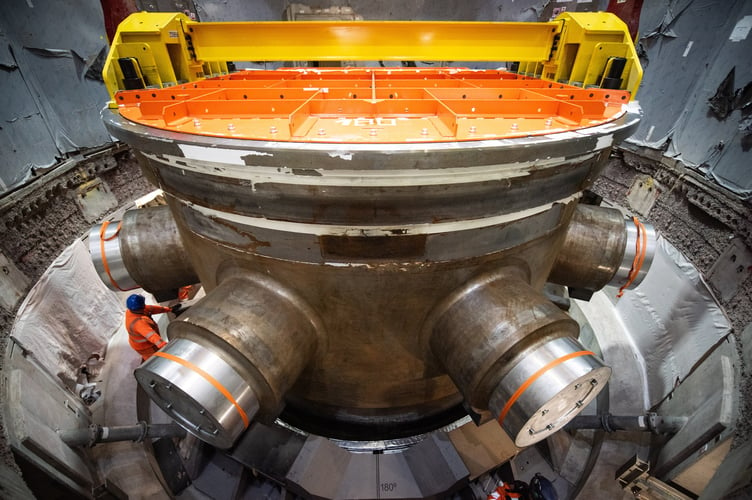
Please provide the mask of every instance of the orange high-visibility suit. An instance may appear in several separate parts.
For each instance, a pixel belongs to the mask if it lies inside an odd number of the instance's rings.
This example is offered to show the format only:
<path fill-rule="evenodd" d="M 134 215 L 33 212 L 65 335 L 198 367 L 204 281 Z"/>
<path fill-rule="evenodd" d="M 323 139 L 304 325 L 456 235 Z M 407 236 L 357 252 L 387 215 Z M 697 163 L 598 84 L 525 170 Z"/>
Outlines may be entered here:
<path fill-rule="evenodd" d="M 142 311 L 134 312 L 130 310 L 126 310 L 125 323 L 128 334 L 131 347 L 139 353 L 144 361 L 150 357 L 167 343 L 161 337 L 156 323 L 150 315 L 170 312 L 172 308 L 153 305 L 146 305 Z"/>

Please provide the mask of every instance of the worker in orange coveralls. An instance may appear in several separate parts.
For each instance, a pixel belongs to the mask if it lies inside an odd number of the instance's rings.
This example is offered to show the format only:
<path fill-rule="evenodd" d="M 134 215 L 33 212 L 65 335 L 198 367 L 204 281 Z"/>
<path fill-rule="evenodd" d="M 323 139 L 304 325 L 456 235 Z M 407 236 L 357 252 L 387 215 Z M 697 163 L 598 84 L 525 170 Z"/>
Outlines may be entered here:
<path fill-rule="evenodd" d="M 143 362 L 149 358 L 167 343 L 162 339 L 157 325 L 151 316 L 155 314 L 173 312 L 177 312 L 180 308 L 180 303 L 172 307 L 173 308 L 155 305 L 145 305 L 145 299 L 142 295 L 136 294 L 132 294 L 127 299 L 126 303 L 127 309 L 125 317 L 125 324 L 131 347 L 141 355 Z"/>

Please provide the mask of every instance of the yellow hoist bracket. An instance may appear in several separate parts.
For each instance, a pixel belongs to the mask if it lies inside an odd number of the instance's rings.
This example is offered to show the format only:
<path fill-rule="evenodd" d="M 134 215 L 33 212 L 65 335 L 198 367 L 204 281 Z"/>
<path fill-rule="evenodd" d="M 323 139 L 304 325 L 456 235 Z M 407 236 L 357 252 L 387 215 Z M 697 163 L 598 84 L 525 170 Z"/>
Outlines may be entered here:
<path fill-rule="evenodd" d="M 103 70 L 104 81 L 112 98 L 120 90 L 161 88 L 228 73 L 228 61 L 458 61 L 516 62 L 518 73 L 586 88 L 595 87 L 629 90 L 633 99 L 642 78 L 642 70 L 625 23 L 612 13 L 562 13 L 554 21 L 537 23 L 502 22 L 349 21 L 247 22 L 196 22 L 181 13 L 141 13 L 131 15 L 120 24 Z M 113 99 L 109 107 L 117 107 Z"/>

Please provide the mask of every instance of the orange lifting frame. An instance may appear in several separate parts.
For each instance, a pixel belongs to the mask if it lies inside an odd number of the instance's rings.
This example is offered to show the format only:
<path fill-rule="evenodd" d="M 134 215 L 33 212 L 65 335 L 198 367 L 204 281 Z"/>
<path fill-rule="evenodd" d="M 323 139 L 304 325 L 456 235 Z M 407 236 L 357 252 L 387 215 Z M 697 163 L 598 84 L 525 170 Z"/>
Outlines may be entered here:
<path fill-rule="evenodd" d="M 427 142 L 507 138 L 555 133 L 603 124 L 623 114 L 629 95 L 628 91 L 578 88 L 495 70 L 438 69 L 344 69 L 245 71 L 163 89 L 148 89 L 119 92 L 116 96 L 121 116 L 135 122 L 161 129 L 199 135 L 261 140 L 352 143 Z"/>

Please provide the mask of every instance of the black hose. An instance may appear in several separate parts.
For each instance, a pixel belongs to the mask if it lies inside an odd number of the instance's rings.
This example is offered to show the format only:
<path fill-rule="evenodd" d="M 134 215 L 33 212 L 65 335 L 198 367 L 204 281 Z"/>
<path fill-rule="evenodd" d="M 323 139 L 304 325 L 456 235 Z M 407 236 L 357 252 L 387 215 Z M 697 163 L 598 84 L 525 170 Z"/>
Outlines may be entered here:
<path fill-rule="evenodd" d="M 59 431 L 60 439 L 71 447 L 85 446 L 92 447 L 97 443 L 127 441 L 141 442 L 145 439 L 184 437 L 187 432 L 175 423 L 165 424 L 148 424 L 143 421 L 135 425 L 110 427 L 93 424 L 86 428 L 82 428 Z"/>
<path fill-rule="evenodd" d="M 578 415 L 564 427 L 569 430 L 584 429 L 591 429 L 604 430 L 608 432 L 612 432 L 621 430 L 628 431 L 639 431 L 652 432 L 658 434 L 673 434 L 679 431 L 688 419 L 684 417 L 663 417 L 651 412 L 646 415 L 636 416 L 617 416 L 607 413 L 596 415 Z"/>
<path fill-rule="evenodd" d="M 604 430 L 608 432 L 613 432 L 618 430 L 637 431 L 648 431 L 650 430 L 644 417 L 632 416 L 616 416 L 609 414 L 602 414 L 598 415 L 578 415 L 564 427 L 569 430 L 583 429 Z"/>

